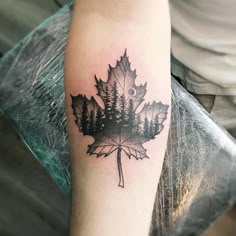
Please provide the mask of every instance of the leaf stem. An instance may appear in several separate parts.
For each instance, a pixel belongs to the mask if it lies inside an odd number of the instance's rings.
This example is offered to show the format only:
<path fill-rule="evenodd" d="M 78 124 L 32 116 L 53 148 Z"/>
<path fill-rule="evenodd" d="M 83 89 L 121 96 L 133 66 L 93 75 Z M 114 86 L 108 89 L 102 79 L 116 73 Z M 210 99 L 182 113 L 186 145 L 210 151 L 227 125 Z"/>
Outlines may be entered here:
<path fill-rule="evenodd" d="M 117 156 L 117 162 L 119 177 L 119 182 L 118 186 L 122 187 L 123 189 L 124 187 L 124 179 L 122 167 L 121 158 L 121 146 L 118 147 Z"/>

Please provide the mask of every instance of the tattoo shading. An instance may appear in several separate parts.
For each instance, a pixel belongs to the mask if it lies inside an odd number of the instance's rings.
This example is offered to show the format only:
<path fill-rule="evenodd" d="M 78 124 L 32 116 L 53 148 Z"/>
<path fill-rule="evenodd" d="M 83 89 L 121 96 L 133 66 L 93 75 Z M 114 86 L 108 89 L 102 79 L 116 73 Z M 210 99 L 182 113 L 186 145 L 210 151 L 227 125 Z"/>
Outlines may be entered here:
<path fill-rule="evenodd" d="M 140 112 L 136 112 L 137 109 L 144 100 L 147 84 L 138 86 L 135 84 L 136 74 L 136 70 L 132 71 L 130 67 L 130 63 L 126 51 L 118 62 L 115 67 L 109 66 L 107 83 L 95 76 L 97 92 L 97 95 L 100 96 L 104 104 L 104 110 L 99 106 L 94 97 L 88 99 L 85 95 L 71 96 L 73 113 L 75 117 L 75 122 L 79 129 L 83 134 L 92 136 L 95 140 L 88 148 L 87 153 L 90 155 L 96 155 L 96 157 L 107 156 L 116 151 L 117 159 L 117 164 L 119 176 L 119 182 L 118 186 L 124 187 L 124 179 L 121 158 L 126 155 L 129 159 L 133 157 L 138 160 L 144 158 L 148 158 L 146 151 L 142 144 L 152 139 L 162 131 L 164 127 L 163 123 L 167 117 L 168 106 L 159 102 L 145 103 Z"/>

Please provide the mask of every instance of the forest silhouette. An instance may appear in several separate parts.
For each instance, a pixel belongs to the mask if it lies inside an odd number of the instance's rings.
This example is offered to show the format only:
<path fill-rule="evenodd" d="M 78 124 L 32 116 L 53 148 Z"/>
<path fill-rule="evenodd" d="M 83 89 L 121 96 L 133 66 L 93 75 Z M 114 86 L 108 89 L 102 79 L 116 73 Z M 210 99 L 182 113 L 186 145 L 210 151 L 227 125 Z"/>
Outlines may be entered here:
<path fill-rule="evenodd" d="M 88 106 L 88 101 L 86 97 L 83 97 L 82 106 L 81 116 L 79 121 L 81 131 L 86 135 L 91 135 L 102 132 L 106 130 L 112 129 L 113 132 L 116 133 L 124 129 L 131 134 L 145 137 L 150 139 L 155 137 L 159 133 L 160 129 L 160 125 L 158 121 L 158 115 L 151 117 L 146 117 L 142 120 L 139 114 L 135 114 L 134 103 L 130 95 L 127 99 L 124 94 L 120 95 L 118 92 L 117 84 L 115 81 L 110 89 L 107 85 L 105 88 L 104 103 L 105 108 L 103 110 L 99 107 L 95 112 L 93 110 L 89 111 Z"/>

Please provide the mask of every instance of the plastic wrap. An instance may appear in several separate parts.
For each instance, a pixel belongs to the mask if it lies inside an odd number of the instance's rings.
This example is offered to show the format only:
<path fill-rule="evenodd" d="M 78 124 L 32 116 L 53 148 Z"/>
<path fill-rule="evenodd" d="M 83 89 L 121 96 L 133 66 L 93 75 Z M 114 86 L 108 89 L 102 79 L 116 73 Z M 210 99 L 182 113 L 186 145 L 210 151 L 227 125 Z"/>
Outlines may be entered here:
<path fill-rule="evenodd" d="M 203 231 L 221 214 L 235 203 L 236 199 L 236 143 L 224 130 L 215 123 L 193 97 L 186 92 L 177 82 L 172 80 L 172 115 L 170 132 L 163 170 L 158 187 L 151 228 L 150 235 L 198 235 Z M 23 139 L 35 156 L 48 171 L 52 177 L 66 194 L 70 195 L 70 168 L 66 124 L 63 76 L 63 66 L 64 52 L 71 14 L 71 7 L 66 7 L 41 25 L 23 40 L 0 61 L 0 109 L 13 123 Z"/>

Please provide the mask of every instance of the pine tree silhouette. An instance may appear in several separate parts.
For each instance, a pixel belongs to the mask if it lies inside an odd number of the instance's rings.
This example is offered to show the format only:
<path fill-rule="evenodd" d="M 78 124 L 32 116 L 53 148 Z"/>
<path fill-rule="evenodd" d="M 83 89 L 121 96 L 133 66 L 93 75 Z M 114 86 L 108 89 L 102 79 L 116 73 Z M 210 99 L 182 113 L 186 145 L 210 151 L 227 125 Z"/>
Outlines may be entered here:
<path fill-rule="evenodd" d="M 154 136 L 154 125 L 152 120 L 151 120 L 149 128 L 149 136 L 152 137 Z"/>
<path fill-rule="evenodd" d="M 106 86 L 105 89 L 104 104 L 105 108 L 104 111 L 105 119 L 108 120 L 109 120 L 109 119 L 111 115 L 110 113 L 111 113 L 110 97 L 110 92 L 108 86 Z"/>
<path fill-rule="evenodd" d="M 89 134 L 93 134 L 95 130 L 95 128 L 94 125 L 95 127 L 94 120 L 94 112 L 92 109 L 89 116 Z"/>
<path fill-rule="evenodd" d="M 100 108 L 99 107 L 96 113 L 95 129 L 96 132 L 99 132 L 103 130 L 104 126 L 103 120 L 103 116 L 102 112 Z"/>
<path fill-rule="evenodd" d="M 119 115 L 117 106 L 118 100 L 118 90 L 116 81 L 115 81 L 112 88 L 111 93 L 111 117 L 113 125 L 117 125 L 118 123 L 118 113 Z"/>
<path fill-rule="evenodd" d="M 81 123 L 81 127 L 82 131 L 86 134 L 88 134 L 88 110 L 87 105 L 87 101 L 84 97 L 83 102 L 82 108 Z"/>
<path fill-rule="evenodd" d="M 120 116 L 120 126 L 125 127 L 127 126 L 127 120 L 126 105 L 126 100 L 124 94 L 123 94 L 120 99 L 120 109 L 121 107 Z"/>
<path fill-rule="evenodd" d="M 159 129 L 159 125 L 158 116 L 157 114 L 154 119 L 154 134 L 157 134 Z"/>
<path fill-rule="evenodd" d="M 141 125 L 142 123 L 140 115 L 138 115 L 136 121 L 136 134 L 139 135 L 141 134 Z"/>
<path fill-rule="evenodd" d="M 149 137 L 149 122 L 147 118 L 145 118 L 144 125 L 144 135 L 145 137 Z"/>
<path fill-rule="evenodd" d="M 135 119 L 135 117 L 134 104 L 132 99 L 129 100 L 128 115 L 128 126 L 131 131 L 133 131 Z"/>

